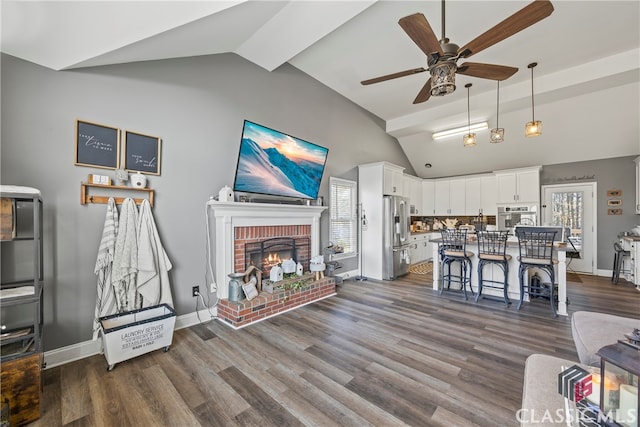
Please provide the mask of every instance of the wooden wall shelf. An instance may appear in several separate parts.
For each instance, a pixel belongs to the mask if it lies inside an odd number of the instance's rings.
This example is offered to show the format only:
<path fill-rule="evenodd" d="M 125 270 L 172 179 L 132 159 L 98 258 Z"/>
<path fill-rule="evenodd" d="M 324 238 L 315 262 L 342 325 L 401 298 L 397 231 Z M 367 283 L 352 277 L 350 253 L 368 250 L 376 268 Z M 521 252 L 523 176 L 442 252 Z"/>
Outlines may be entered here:
<path fill-rule="evenodd" d="M 147 192 L 147 198 L 152 208 L 154 205 L 154 190 L 149 188 L 137 188 L 125 186 L 107 185 L 99 184 L 81 183 L 80 205 L 84 205 L 89 203 L 100 204 L 107 204 L 110 197 L 113 196 L 99 195 L 89 195 L 90 188 L 94 188 L 104 190 L 114 190 L 122 192 Z M 114 197 L 116 204 L 122 204 L 126 197 Z M 144 198 L 132 198 L 138 206 L 141 204 Z"/>

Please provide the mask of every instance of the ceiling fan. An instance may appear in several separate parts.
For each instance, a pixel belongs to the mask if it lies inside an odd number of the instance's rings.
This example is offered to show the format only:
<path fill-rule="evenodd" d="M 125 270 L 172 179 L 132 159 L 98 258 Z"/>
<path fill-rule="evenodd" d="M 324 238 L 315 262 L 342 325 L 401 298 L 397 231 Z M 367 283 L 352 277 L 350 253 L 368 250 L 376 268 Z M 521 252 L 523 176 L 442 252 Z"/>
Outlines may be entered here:
<path fill-rule="evenodd" d="M 442 96 L 451 93 L 455 90 L 455 73 L 459 74 L 500 81 L 507 79 L 517 72 L 518 68 L 506 66 L 471 62 L 466 62 L 457 66 L 457 61 L 461 58 L 467 58 L 513 35 L 547 17 L 553 12 L 554 8 L 549 0 L 536 0 L 514 14 L 499 23 L 462 47 L 450 42 L 445 35 L 445 0 L 442 0 L 442 37 L 439 41 L 423 13 L 418 13 L 401 18 L 398 23 L 414 42 L 427 56 L 427 68 L 422 67 L 399 72 L 362 81 L 361 85 L 368 85 L 423 72 L 429 71 L 431 76 L 412 103 L 417 104 L 427 101 L 431 96 Z"/>

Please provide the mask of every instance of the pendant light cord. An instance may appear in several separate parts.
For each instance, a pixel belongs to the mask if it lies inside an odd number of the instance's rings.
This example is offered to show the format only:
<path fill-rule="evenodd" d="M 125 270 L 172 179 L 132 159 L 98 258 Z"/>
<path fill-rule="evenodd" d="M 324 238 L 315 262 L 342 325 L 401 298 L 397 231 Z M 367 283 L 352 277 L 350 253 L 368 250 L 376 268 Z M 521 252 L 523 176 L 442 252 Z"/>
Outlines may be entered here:
<path fill-rule="evenodd" d="M 468 134 L 470 134 L 470 103 L 469 99 L 470 95 L 469 96 L 471 83 L 467 85 L 468 95 Z"/>
<path fill-rule="evenodd" d="M 496 129 L 500 128 L 499 127 L 499 79 L 497 82 L 497 106 L 496 125 Z"/>
<path fill-rule="evenodd" d="M 445 40 L 446 36 L 445 27 L 445 0 L 442 0 L 441 5 L 442 5 L 441 9 L 442 27 L 442 40 Z"/>
<path fill-rule="evenodd" d="M 532 122 L 535 122 L 535 118 L 534 99 L 534 95 L 533 76 L 533 68 L 538 64 L 534 63 L 529 66 L 531 70 L 531 93 L 532 113 Z"/>

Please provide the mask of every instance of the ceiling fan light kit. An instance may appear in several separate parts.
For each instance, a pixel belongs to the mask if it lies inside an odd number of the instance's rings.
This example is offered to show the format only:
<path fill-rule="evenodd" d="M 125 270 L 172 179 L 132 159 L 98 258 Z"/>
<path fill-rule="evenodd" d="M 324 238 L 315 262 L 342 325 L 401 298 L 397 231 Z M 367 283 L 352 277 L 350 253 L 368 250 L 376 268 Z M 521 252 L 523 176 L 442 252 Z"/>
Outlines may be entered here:
<path fill-rule="evenodd" d="M 466 147 L 471 147 L 476 145 L 476 133 L 471 133 L 470 112 L 470 88 L 472 85 L 471 83 L 467 83 L 464 88 L 467 88 L 467 96 L 468 118 L 468 133 L 464 135 L 463 140 L 463 145 Z"/>
<path fill-rule="evenodd" d="M 454 62 L 446 61 L 435 65 L 430 68 L 431 80 L 431 96 L 443 96 L 454 92 L 456 88 L 455 83 L 455 74 L 457 70 L 456 64 Z"/>
<path fill-rule="evenodd" d="M 496 121 L 496 127 L 490 130 L 490 143 L 500 143 L 504 141 L 504 128 L 499 128 L 499 80 L 497 83 L 497 98 Z"/>
<path fill-rule="evenodd" d="M 532 121 L 526 123 L 525 128 L 525 137 L 533 137 L 540 136 L 542 132 L 542 121 L 535 121 L 534 99 L 533 78 L 533 68 L 537 66 L 536 62 L 527 65 L 531 70 L 531 94 L 532 116 Z"/>

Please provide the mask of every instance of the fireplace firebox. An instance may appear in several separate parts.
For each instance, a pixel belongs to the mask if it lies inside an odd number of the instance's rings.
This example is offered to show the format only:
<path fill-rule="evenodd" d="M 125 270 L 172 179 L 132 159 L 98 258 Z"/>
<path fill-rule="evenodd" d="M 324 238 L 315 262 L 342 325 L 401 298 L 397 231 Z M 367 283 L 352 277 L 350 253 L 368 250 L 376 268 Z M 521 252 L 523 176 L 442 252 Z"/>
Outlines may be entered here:
<path fill-rule="evenodd" d="M 245 243 L 244 256 L 245 254 L 245 270 L 253 265 L 261 270 L 267 277 L 272 267 L 290 258 L 302 264 L 304 271 L 309 271 L 310 251 L 310 239 L 307 237 L 275 237 L 253 242 Z"/>

